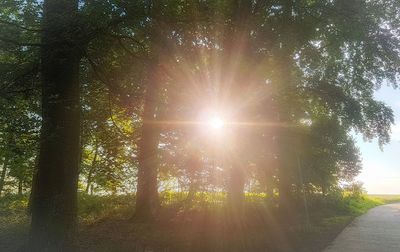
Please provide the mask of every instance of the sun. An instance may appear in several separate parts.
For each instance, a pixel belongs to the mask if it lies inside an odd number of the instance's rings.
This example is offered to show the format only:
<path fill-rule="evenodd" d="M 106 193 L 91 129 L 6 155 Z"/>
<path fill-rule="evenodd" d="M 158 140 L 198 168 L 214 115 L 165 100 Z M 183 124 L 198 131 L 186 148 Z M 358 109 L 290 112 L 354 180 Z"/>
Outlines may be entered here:
<path fill-rule="evenodd" d="M 216 116 L 211 118 L 210 119 L 208 123 L 209 127 L 211 127 L 213 129 L 218 130 L 223 128 L 225 124 L 223 120 L 220 118 Z"/>

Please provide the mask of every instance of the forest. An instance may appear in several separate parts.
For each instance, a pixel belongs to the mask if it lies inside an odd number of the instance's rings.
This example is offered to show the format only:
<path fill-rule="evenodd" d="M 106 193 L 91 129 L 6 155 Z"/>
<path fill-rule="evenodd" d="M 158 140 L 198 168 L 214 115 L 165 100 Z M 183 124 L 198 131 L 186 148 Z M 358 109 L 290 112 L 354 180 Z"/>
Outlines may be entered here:
<path fill-rule="evenodd" d="M 374 94 L 383 84 L 397 89 L 400 75 L 400 2 L 395 0 L 29 0 L 1 0 L 0 5 L 0 251 L 320 251 L 333 234 L 355 216 L 381 201 L 364 196 L 362 185 L 355 180 L 362 168 L 361 155 L 354 138 L 355 134 L 361 134 L 367 142 L 376 139 L 381 149 L 389 142 L 394 116 L 391 108 L 375 98 Z"/>

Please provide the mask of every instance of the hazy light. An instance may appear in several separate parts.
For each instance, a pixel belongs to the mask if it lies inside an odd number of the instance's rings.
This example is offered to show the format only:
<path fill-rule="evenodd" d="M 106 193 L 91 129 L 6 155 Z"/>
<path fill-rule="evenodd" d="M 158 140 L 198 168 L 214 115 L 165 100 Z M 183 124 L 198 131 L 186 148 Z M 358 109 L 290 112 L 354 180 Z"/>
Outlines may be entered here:
<path fill-rule="evenodd" d="M 224 127 L 224 122 L 221 118 L 217 117 L 214 117 L 210 119 L 208 123 L 211 128 L 218 130 Z"/>

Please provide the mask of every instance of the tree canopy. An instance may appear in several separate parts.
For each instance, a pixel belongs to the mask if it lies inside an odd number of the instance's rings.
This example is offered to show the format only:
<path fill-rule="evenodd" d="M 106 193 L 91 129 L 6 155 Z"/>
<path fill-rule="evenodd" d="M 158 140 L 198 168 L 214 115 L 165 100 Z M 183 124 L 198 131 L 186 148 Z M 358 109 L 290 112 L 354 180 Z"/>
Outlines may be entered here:
<path fill-rule="evenodd" d="M 342 182 L 352 181 L 361 171 L 361 156 L 351 132 L 361 133 L 368 140 L 376 138 L 381 148 L 390 141 L 390 129 L 395 120 L 391 108 L 374 98 L 374 91 L 387 84 L 397 88 L 400 69 L 400 4 L 396 0 L 382 1 L 343 0 L 323 1 L 303 0 L 299 1 L 229 0 L 207 1 L 188 0 L 130 1 L 5 0 L 0 3 L 0 146 L 0 192 L 32 192 L 32 237 L 39 239 L 35 246 L 63 247 L 73 235 L 72 222 L 76 222 L 76 192 L 95 194 L 136 193 L 136 209 L 131 212 L 139 219 L 153 220 L 160 208 L 159 192 L 169 190 L 187 192 L 188 201 L 198 192 L 224 192 L 231 209 L 241 209 L 245 192 L 263 192 L 270 198 L 278 198 L 281 209 L 290 208 L 286 203 L 301 195 L 326 194 L 337 189 Z M 44 224 L 55 232 L 54 236 L 39 227 Z M 43 208 L 53 208 L 44 213 Z"/>

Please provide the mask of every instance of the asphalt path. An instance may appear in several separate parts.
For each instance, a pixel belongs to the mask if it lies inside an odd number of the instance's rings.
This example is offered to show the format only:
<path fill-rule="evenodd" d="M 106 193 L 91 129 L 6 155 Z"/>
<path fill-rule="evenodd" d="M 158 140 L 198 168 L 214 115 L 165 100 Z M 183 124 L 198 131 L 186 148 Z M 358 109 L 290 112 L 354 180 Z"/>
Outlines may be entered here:
<path fill-rule="evenodd" d="M 395 203 L 376 207 L 370 210 L 365 214 L 358 217 L 342 231 L 332 243 L 323 252 L 400 252 L 400 203 Z"/>

